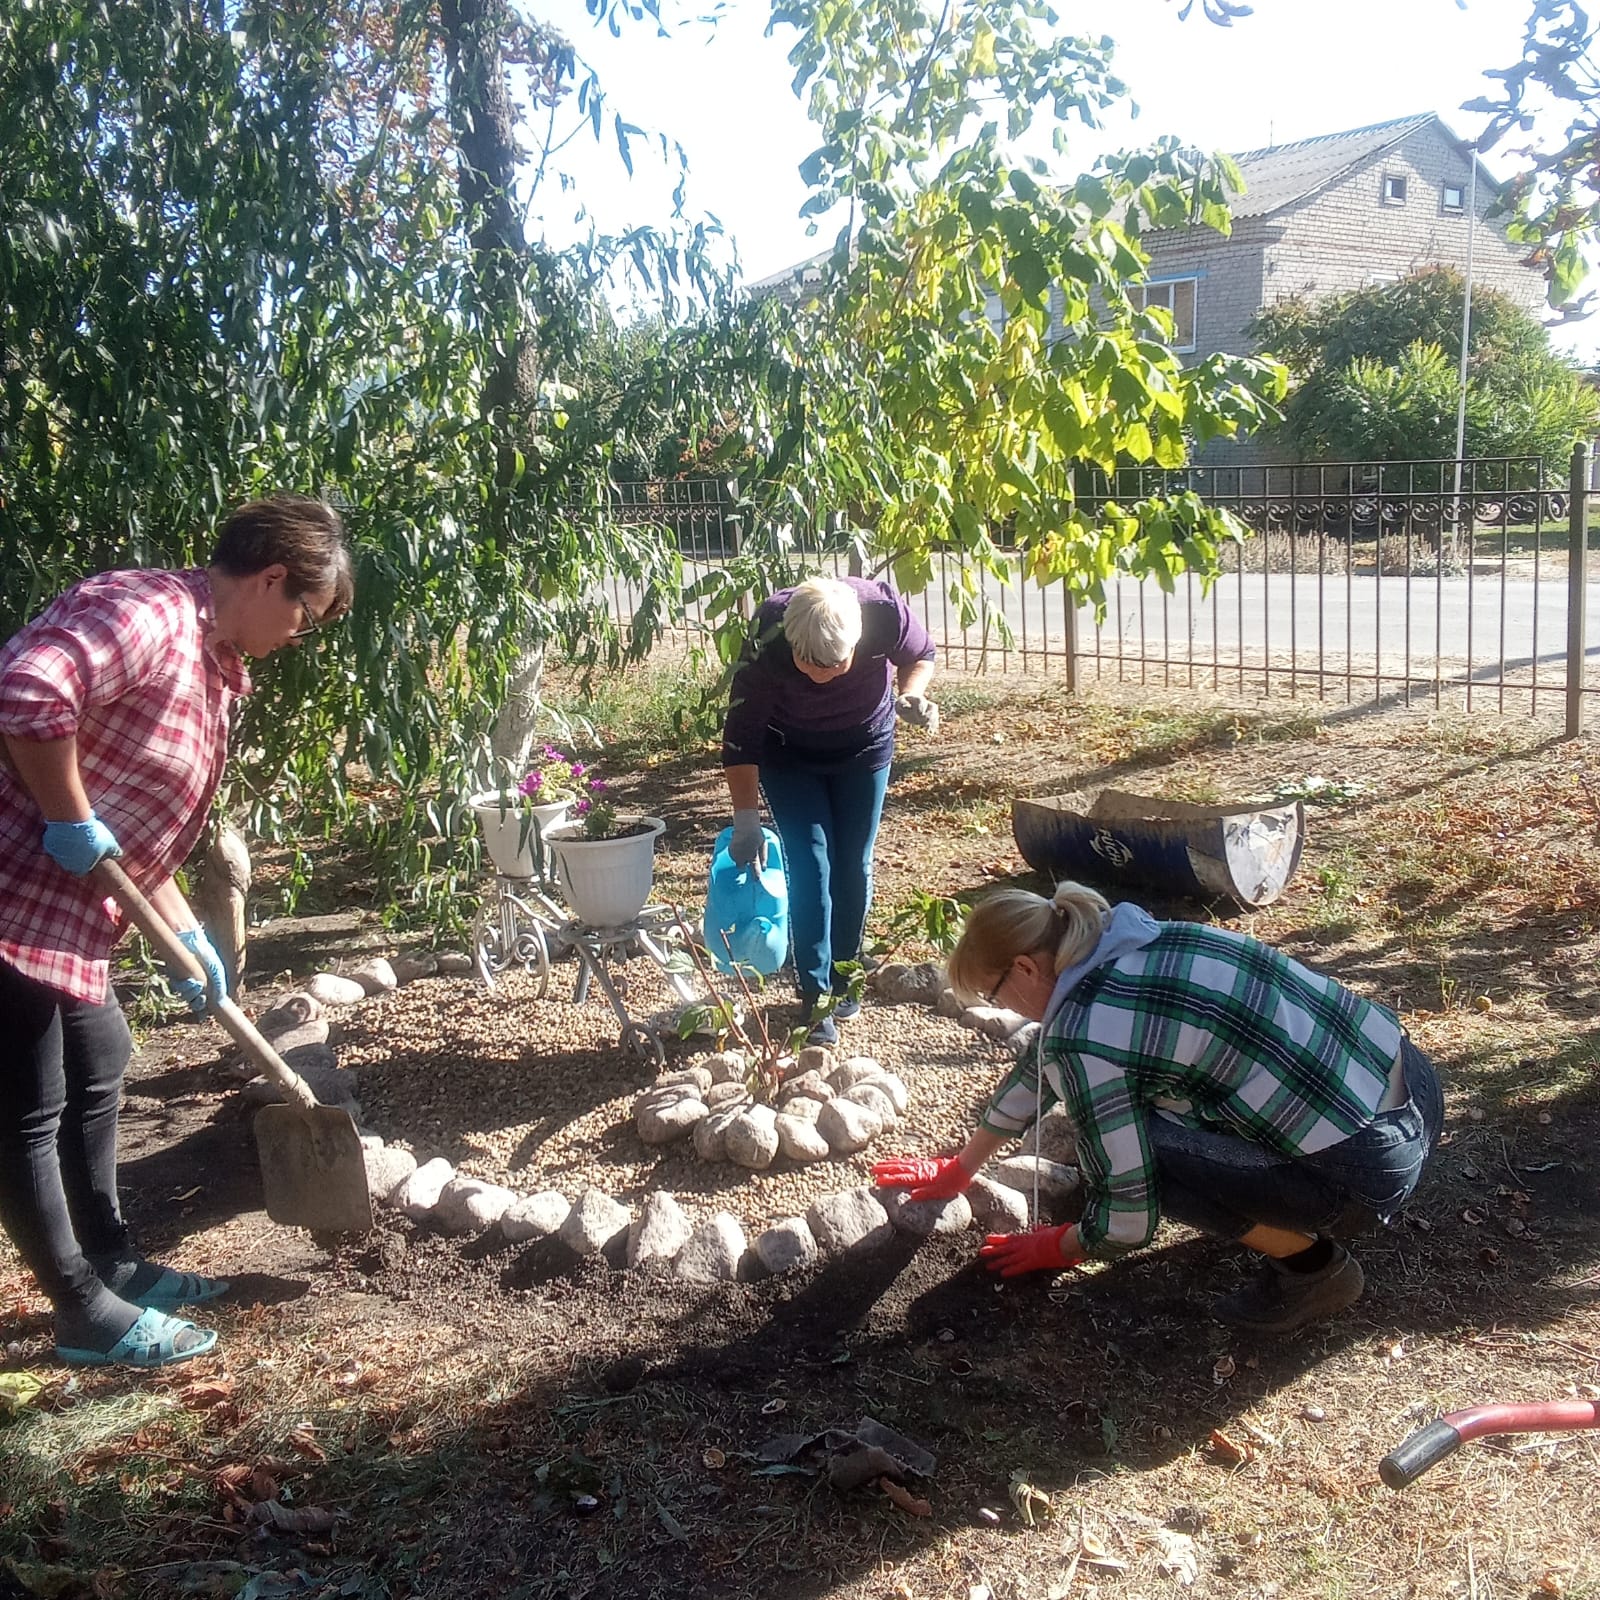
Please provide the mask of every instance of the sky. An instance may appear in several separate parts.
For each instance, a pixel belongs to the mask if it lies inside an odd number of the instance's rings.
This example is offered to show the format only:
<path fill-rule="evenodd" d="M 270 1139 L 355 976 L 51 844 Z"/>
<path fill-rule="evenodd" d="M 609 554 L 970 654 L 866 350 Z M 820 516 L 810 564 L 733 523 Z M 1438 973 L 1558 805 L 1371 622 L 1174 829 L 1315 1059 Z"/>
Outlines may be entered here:
<path fill-rule="evenodd" d="M 1067 157 L 1050 159 L 1066 177 L 1107 151 L 1137 146 L 1169 133 L 1201 148 L 1239 152 L 1432 110 L 1463 139 L 1477 137 L 1487 119 L 1459 107 L 1492 88 L 1483 69 L 1517 61 L 1530 0 L 1266 0 L 1253 0 L 1255 11 L 1224 30 L 1203 19 L 1198 1 L 1187 21 L 1179 21 L 1180 0 L 1055 0 L 1067 30 L 1116 40 L 1114 66 L 1133 102 L 1097 133 L 1072 126 Z M 607 232 L 668 219 L 676 173 L 660 160 L 660 146 L 636 145 L 632 179 L 617 157 L 611 114 L 682 145 L 688 164 L 685 211 L 716 216 L 737 245 L 743 275 L 750 281 L 780 271 L 832 244 L 833 228 L 810 234 L 797 213 L 807 194 L 795 169 L 820 141 L 790 87 L 792 28 L 766 36 L 769 0 L 731 0 L 717 25 L 687 19 L 660 38 L 650 22 L 623 23 L 620 39 L 590 20 L 583 0 L 551 0 L 537 9 L 597 71 L 606 93 L 606 137 L 599 144 L 585 131 L 570 143 L 560 159 L 573 181 L 566 191 L 547 181 L 534 200 L 534 224 L 552 244 L 563 245 L 592 224 Z M 1591 363 L 1600 359 L 1599 315 L 1557 331 L 1556 343 Z M 1499 177 L 1516 171 L 1516 159 L 1497 149 L 1485 164 Z M 674 0 L 662 0 L 663 20 L 672 25 Z M 691 3 L 675 13 L 685 19 L 706 8 Z"/>

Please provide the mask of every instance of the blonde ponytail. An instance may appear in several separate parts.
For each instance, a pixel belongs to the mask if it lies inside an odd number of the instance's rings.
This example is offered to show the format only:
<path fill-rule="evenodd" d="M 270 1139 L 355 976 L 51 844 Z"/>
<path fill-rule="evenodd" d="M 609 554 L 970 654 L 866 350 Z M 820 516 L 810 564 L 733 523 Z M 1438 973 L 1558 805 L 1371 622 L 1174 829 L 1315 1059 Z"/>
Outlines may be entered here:
<path fill-rule="evenodd" d="M 1057 974 L 1091 954 L 1111 913 L 1109 903 L 1097 891 L 1074 882 L 1061 882 L 1050 899 L 1023 889 L 1002 889 L 987 896 L 975 907 L 948 964 L 949 983 L 966 1005 L 980 1001 L 996 978 L 1021 955 L 1036 955 Z"/>

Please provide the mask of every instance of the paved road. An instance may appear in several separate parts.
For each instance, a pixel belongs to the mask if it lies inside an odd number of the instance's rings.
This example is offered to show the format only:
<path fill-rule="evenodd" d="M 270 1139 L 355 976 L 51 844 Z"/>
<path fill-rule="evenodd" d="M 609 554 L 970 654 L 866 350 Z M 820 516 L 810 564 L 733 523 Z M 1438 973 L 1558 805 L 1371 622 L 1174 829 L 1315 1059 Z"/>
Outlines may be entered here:
<path fill-rule="evenodd" d="M 1180 580 L 1175 593 L 1166 597 L 1156 584 L 1123 581 L 1110 586 L 1106 621 L 1097 629 L 1101 654 L 1261 660 L 1271 658 L 1369 663 L 1380 656 L 1386 667 L 1431 668 L 1435 659 L 1468 666 L 1564 659 L 1567 637 L 1566 580 L 1498 582 L 1498 578 L 1417 579 L 1274 574 L 1224 578 L 1203 598 L 1198 584 Z M 1060 650 L 1067 636 L 1061 589 L 1020 591 L 989 582 L 984 591 L 990 606 L 998 604 L 1018 641 L 1031 649 Z M 932 593 L 917 604 L 936 632 L 957 624 L 954 612 Z M 1590 583 L 1586 606 L 1588 642 L 1600 647 L 1600 585 Z M 1097 631 L 1091 613 L 1080 612 L 1079 650 L 1094 651 Z"/>
<path fill-rule="evenodd" d="M 1198 583 L 1180 578 L 1175 593 L 1165 597 L 1155 582 L 1118 581 L 1108 589 L 1108 615 L 1098 631 L 1088 611 L 1079 612 L 1079 653 L 1160 659 L 1259 663 L 1267 660 L 1335 671 L 1379 663 L 1384 674 L 1431 675 L 1437 663 L 1452 676 L 1484 669 L 1524 667 L 1535 658 L 1558 666 L 1565 658 L 1567 627 L 1565 570 L 1558 557 L 1550 561 L 1540 582 L 1520 578 L 1502 583 L 1498 573 L 1446 579 L 1330 575 L 1249 574 L 1223 577 L 1204 598 Z M 1017 649 L 1049 655 L 1063 654 L 1066 638 L 1064 598 L 1061 586 L 1004 585 L 985 577 L 979 591 L 984 604 L 1007 619 Z M 971 663 L 984 642 L 981 626 L 962 633 L 959 614 L 945 593 L 953 562 L 913 604 L 943 648 Z M 1588 656 L 1600 657 L 1600 583 L 1590 581 L 1586 605 Z M 618 584 L 613 604 L 625 616 L 632 606 L 625 586 Z M 1000 647 L 991 626 L 990 648 Z"/>

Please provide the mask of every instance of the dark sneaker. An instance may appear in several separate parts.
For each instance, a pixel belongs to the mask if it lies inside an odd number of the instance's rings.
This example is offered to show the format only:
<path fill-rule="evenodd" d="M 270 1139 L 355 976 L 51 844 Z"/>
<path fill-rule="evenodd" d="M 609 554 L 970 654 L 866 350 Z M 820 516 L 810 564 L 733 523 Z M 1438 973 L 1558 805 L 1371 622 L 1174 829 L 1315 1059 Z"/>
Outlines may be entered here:
<path fill-rule="evenodd" d="M 807 1044 L 831 1046 L 838 1042 L 838 1034 L 833 1014 L 821 1018 L 813 1023 L 807 1035 Z"/>
<path fill-rule="evenodd" d="M 1338 1313 L 1353 1304 L 1364 1291 L 1364 1274 L 1358 1262 L 1341 1246 L 1335 1244 L 1333 1257 L 1324 1267 L 1310 1272 L 1295 1272 L 1269 1259 L 1255 1278 L 1236 1291 L 1215 1301 L 1212 1310 L 1217 1319 L 1234 1327 L 1270 1334 L 1286 1333 Z"/>
<path fill-rule="evenodd" d="M 859 999 L 854 999 L 846 996 L 839 998 L 832 1011 L 832 1015 L 835 1020 L 842 1021 L 856 1017 L 861 1012 L 861 1003 Z"/>

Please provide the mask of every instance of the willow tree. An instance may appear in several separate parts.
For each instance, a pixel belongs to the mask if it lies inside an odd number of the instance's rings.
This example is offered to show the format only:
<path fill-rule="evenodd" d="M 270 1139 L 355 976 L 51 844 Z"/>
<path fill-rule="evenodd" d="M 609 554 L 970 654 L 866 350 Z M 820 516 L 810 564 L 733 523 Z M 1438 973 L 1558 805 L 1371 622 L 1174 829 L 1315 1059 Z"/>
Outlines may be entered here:
<path fill-rule="evenodd" d="M 480 777 L 487 737 L 530 641 L 606 626 L 595 580 L 621 569 L 668 602 L 678 583 L 673 551 L 568 514 L 573 501 L 597 500 L 604 453 L 554 401 L 601 303 L 596 286 L 619 253 L 687 279 L 701 268 L 703 234 L 682 243 L 645 232 L 558 256 L 523 238 L 512 195 L 507 69 L 530 72 L 539 104 L 560 105 L 581 82 L 567 46 L 491 5 L 306 0 L 291 6 L 200 0 L 44 0 L 0 14 L 0 610 L 5 633 L 75 575 L 110 566 L 203 559 L 215 523 L 238 500 L 279 487 L 324 492 L 343 506 L 357 546 L 361 604 L 316 652 L 286 653 L 265 666 L 237 736 L 233 794 L 261 829 L 314 826 L 363 831 L 394 878 L 449 892 L 428 841 L 459 832 L 458 797 Z"/>

